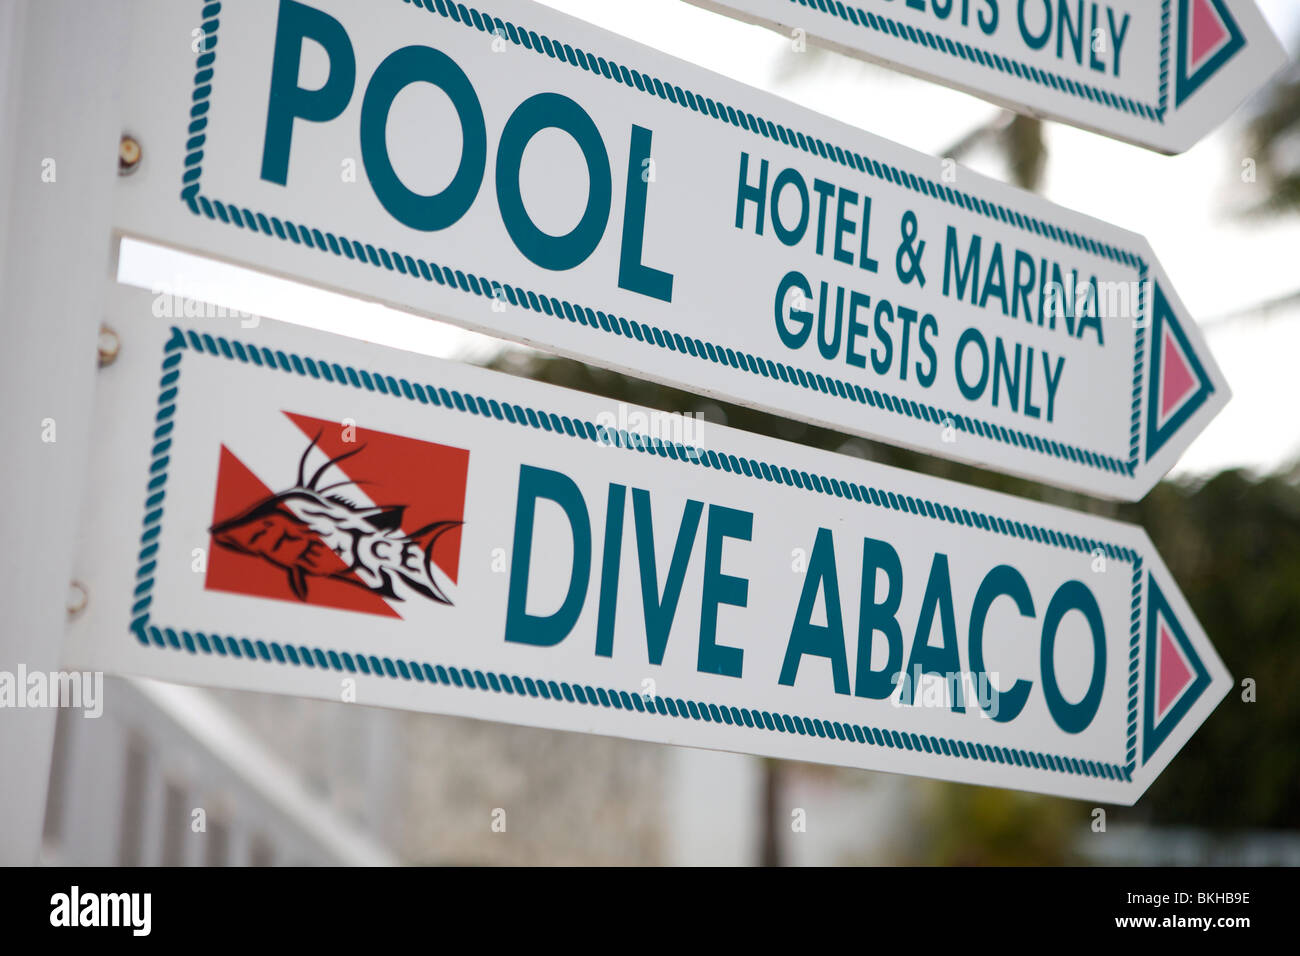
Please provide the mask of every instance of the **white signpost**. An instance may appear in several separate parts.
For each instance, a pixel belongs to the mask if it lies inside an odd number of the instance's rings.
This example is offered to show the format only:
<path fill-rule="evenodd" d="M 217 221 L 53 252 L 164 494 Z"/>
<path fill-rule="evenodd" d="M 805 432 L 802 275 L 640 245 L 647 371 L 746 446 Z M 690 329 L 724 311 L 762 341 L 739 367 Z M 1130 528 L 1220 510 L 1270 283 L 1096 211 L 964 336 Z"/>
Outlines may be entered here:
<path fill-rule="evenodd" d="M 1019 111 L 1061 121 L 1165 153 L 1181 153 L 1219 125 L 1286 62 L 1286 54 L 1252 0 L 851 0 L 690 0 L 698 5 L 777 29 L 797 43 L 810 39 L 835 49 L 957 88 Z"/>
<path fill-rule="evenodd" d="M 929 776 L 1131 805 L 1225 694 L 1232 682 L 1143 531 L 1135 527 L 516 378 L 269 322 L 245 329 L 238 319 L 158 321 L 146 292 L 120 292 L 108 319 L 122 339 L 121 358 L 101 373 L 93 464 L 96 500 L 114 505 L 90 509 L 76 569 L 91 598 L 67 639 L 66 664 L 177 681 L 285 693 Z"/>
<path fill-rule="evenodd" d="M 486 7 L 437 1 L 156 0 L 133 4 L 125 124 L 142 144 L 144 160 L 118 190 L 114 223 L 120 231 L 333 287 L 627 372 L 849 432 L 1107 497 L 1140 499 L 1225 403 L 1230 393 L 1201 336 L 1144 239 L 950 164 L 913 152 L 524 0 L 495 0 Z M 1133 21 L 1125 48 L 1134 63 L 1149 26 Z M 1226 78 L 1270 57 L 1239 55 L 1221 70 Z M 1212 92 L 1188 101 L 1201 112 Z"/>

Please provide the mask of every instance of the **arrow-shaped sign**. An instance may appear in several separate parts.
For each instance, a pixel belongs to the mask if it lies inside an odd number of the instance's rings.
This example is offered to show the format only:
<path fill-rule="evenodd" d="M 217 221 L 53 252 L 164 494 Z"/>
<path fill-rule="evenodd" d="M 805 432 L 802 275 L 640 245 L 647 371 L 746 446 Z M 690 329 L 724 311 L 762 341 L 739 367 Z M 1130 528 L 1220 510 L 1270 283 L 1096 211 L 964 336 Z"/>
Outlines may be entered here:
<path fill-rule="evenodd" d="M 527 2 L 499 0 L 489 10 L 435 1 L 377 0 L 363 8 L 343 0 L 201 3 L 136 3 L 125 115 L 145 154 L 137 172 L 121 180 L 114 217 L 120 230 L 321 283 L 656 380 L 843 430 L 1109 497 L 1140 499 L 1229 398 L 1227 385 L 1145 239 L 939 160 L 924 156 Z M 194 31 L 197 54 L 173 42 Z"/>
<path fill-rule="evenodd" d="M 1126 804 L 1134 802 L 1229 689 L 1231 680 L 1142 530 L 1112 521 L 504 375 L 269 322 L 250 329 L 239 320 L 157 322 L 147 293 L 127 292 L 114 301 L 108 319 L 124 344 L 119 359 L 101 374 L 93 465 L 96 483 L 76 573 L 92 597 L 71 631 L 67 664 L 176 681 L 264 690 L 389 706 L 1003 786 Z"/>
<path fill-rule="evenodd" d="M 800 51 L 810 39 L 835 49 L 958 88 L 1025 113 L 1057 120 L 1166 153 L 1181 153 L 1212 131 L 1286 62 L 1286 54 L 1252 0 L 864 0 L 831 3 L 824 0 L 690 0 L 695 4 L 785 32 Z"/>

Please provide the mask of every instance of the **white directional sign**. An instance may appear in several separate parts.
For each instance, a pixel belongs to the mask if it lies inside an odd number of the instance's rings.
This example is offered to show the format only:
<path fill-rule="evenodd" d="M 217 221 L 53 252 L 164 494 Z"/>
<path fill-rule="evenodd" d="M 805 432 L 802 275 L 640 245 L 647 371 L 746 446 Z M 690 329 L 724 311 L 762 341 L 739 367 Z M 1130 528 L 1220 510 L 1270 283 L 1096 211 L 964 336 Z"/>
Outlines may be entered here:
<path fill-rule="evenodd" d="M 1232 682 L 1143 531 L 1127 525 L 550 386 L 270 322 L 155 320 L 147 293 L 129 292 L 110 310 L 122 357 L 101 373 L 93 467 L 96 480 L 76 572 L 90 598 L 68 637 L 67 664 L 176 681 L 295 694 L 1002 786 L 1124 804 L 1133 803 L 1224 695 Z"/>
<path fill-rule="evenodd" d="M 1286 63 L 1286 54 L 1252 0 L 854 0 L 846 3 L 821 0 L 690 0 L 695 4 L 780 30 L 799 48 L 808 40 L 949 85 L 1023 112 L 1061 121 L 1166 153 L 1179 153 L 1198 143 Z"/>
<path fill-rule="evenodd" d="M 120 230 L 346 290 L 613 368 L 855 433 L 1109 497 L 1137 499 L 1167 470 L 1228 399 L 1229 388 L 1144 239 L 936 159 L 923 156 L 522 0 L 496 0 L 489 10 L 437 0 L 167 2 L 135 3 L 125 121 L 144 149 L 139 170 L 121 180 L 114 217 Z"/>

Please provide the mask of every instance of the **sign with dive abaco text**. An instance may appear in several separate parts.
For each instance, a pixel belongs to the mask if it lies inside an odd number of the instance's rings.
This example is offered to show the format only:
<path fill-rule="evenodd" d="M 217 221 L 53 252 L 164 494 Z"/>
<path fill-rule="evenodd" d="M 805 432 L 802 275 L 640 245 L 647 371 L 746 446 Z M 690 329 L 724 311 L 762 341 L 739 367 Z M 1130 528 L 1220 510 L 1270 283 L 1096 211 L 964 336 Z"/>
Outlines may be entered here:
<path fill-rule="evenodd" d="M 496 373 L 265 321 L 251 329 L 234 320 L 157 321 L 147 292 L 120 292 L 108 315 L 125 348 L 101 374 L 92 464 L 98 496 L 119 506 L 90 509 L 75 572 L 93 598 L 70 626 L 66 664 L 174 681 L 293 694 L 1009 787 L 1123 804 L 1133 803 L 1226 693 L 1232 681 L 1143 531 L 1124 524 Z"/>

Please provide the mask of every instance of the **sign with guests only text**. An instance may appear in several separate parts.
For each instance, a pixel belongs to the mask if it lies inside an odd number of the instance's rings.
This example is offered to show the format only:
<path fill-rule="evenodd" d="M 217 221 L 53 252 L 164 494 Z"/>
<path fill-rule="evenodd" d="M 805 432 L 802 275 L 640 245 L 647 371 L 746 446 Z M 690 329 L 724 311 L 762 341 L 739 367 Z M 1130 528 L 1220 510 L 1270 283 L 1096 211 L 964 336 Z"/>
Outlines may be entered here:
<path fill-rule="evenodd" d="M 66 664 L 173 681 L 293 694 L 1002 786 L 1131 805 L 1227 692 L 1231 680 L 1143 530 L 1124 524 L 505 375 L 270 322 L 153 319 L 148 293 L 121 290 L 108 316 L 125 347 L 101 376 L 92 464 L 98 498 L 121 505 L 90 509 L 75 574 L 92 598 L 70 626 Z"/>
<path fill-rule="evenodd" d="M 496 0 L 487 8 L 438 0 L 151 2 L 134 3 L 125 111 L 145 158 L 119 188 L 114 219 L 120 231 L 330 286 L 648 378 L 842 430 L 1108 497 L 1137 500 L 1163 474 L 1229 398 L 1223 376 L 1143 238 L 815 114 L 525 0 Z"/>
<path fill-rule="evenodd" d="M 690 0 L 698 5 L 780 30 L 801 46 L 808 38 L 835 49 L 949 85 L 1026 113 L 1064 122 L 1166 153 L 1180 153 L 1203 139 L 1286 63 L 1286 54 L 1252 0 L 850 0 Z"/>

